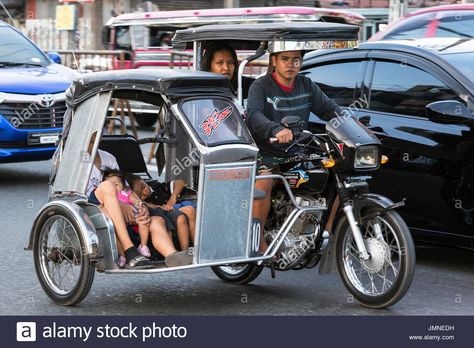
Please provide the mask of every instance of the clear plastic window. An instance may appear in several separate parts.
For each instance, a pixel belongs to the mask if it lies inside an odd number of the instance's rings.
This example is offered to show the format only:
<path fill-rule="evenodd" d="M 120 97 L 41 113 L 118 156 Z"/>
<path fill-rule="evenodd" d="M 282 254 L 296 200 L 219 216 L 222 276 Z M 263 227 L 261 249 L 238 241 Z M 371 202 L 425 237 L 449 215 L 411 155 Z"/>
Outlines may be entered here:
<path fill-rule="evenodd" d="M 209 146 L 214 146 L 227 143 L 243 143 L 248 144 L 252 143 L 252 139 L 244 123 L 241 115 L 233 103 L 225 99 L 216 98 L 214 99 L 192 99 L 182 102 L 180 106 L 182 111 L 198 136 L 201 142 Z"/>

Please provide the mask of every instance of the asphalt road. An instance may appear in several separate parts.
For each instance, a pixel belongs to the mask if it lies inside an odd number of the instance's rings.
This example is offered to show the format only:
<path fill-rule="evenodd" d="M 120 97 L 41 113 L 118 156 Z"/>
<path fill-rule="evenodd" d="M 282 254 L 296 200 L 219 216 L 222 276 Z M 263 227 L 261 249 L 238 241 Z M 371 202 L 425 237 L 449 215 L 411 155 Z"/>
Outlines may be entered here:
<path fill-rule="evenodd" d="M 227 284 L 219 280 L 209 268 L 152 275 L 109 275 L 97 273 L 91 290 L 87 298 L 76 307 L 62 307 L 52 303 L 43 292 L 35 274 L 32 253 L 24 250 L 35 215 L 47 199 L 47 185 L 50 161 L 15 164 L 0 164 L 0 211 L 3 241 L 0 245 L 1 252 L 0 315 L 172 315 L 474 315 L 474 253 L 457 249 L 428 246 L 417 246 L 417 263 L 414 281 L 406 296 L 397 304 L 386 310 L 369 310 L 355 303 L 343 286 L 337 274 L 319 275 L 317 269 L 277 273 L 276 279 L 272 279 L 268 270 L 264 270 L 261 276 L 250 285 L 242 286 Z"/>

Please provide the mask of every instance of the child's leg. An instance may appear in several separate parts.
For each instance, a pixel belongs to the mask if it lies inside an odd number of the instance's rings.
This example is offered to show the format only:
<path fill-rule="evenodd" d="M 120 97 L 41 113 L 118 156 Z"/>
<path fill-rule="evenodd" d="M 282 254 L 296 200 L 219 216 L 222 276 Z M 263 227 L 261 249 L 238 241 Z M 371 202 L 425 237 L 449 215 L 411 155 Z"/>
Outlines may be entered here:
<path fill-rule="evenodd" d="M 140 237 L 140 245 L 145 246 L 147 245 L 150 233 L 149 228 L 147 225 L 142 224 L 138 224 L 138 233 Z"/>
<path fill-rule="evenodd" d="M 156 216 L 151 217 L 150 229 L 149 227 L 152 243 L 154 247 L 159 253 L 165 257 L 177 251 L 174 247 L 172 240 L 167 231 L 164 219 L 161 217 Z"/>
<path fill-rule="evenodd" d="M 189 227 L 189 234 L 190 240 L 194 242 L 195 234 L 196 212 L 195 207 L 191 206 L 180 207 L 179 211 L 183 212 L 186 216 Z"/>
<path fill-rule="evenodd" d="M 176 222 L 176 226 L 178 239 L 181 247 L 181 250 L 185 250 L 188 249 L 189 245 L 189 240 L 190 236 L 187 219 L 185 215 L 182 214 L 177 217 Z"/>

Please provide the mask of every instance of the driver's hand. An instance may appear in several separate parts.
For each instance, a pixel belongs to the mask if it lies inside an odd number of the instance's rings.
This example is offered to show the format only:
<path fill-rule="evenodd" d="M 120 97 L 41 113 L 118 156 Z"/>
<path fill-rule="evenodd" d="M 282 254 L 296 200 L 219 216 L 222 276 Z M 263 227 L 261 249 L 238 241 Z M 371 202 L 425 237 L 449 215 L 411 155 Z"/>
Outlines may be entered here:
<path fill-rule="evenodd" d="M 121 210 L 126 223 L 128 224 L 132 224 L 135 223 L 135 217 L 134 213 L 133 208 L 131 205 L 120 203 Z"/>
<path fill-rule="evenodd" d="M 274 136 L 278 139 L 278 143 L 282 144 L 291 142 L 293 139 L 293 134 L 291 130 L 286 128 L 283 129 Z"/>

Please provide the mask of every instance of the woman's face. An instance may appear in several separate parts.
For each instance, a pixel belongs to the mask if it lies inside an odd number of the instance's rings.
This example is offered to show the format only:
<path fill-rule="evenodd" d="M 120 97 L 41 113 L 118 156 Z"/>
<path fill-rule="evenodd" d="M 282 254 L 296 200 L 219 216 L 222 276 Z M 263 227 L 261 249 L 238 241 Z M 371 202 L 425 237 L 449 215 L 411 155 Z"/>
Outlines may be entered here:
<path fill-rule="evenodd" d="M 235 67 L 235 63 L 232 56 L 231 52 L 227 50 L 222 50 L 215 52 L 211 62 L 210 72 L 226 75 L 230 78 L 234 77 Z"/>

